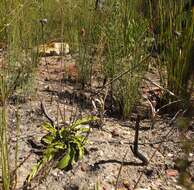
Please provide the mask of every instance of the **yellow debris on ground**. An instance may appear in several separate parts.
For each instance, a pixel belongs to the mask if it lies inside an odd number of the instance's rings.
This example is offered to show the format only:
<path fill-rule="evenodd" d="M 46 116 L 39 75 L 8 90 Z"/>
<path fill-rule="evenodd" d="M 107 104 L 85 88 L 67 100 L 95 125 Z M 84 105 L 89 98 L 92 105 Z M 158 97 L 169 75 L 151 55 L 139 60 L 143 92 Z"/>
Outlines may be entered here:
<path fill-rule="evenodd" d="M 57 55 L 68 54 L 70 50 L 69 49 L 69 44 L 61 42 L 49 42 L 51 43 L 42 44 L 38 46 L 38 53 L 43 56 L 48 56 Z"/>

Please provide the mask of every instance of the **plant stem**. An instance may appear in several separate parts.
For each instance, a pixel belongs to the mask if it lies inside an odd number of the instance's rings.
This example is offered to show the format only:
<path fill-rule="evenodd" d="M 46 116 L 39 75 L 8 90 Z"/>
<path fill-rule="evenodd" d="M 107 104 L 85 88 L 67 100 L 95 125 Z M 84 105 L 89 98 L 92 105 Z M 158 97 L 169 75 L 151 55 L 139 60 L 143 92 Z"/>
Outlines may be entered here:
<path fill-rule="evenodd" d="M 1 115 L 0 122 L 1 126 L 0 131 L 1 141 L 0 139 L 1 157 L 2 172 L 3 190 L 9 190 L 10 188 L 10 177 L 8 153 L 8 148 L 7 131 L 6 113 L 6 107 L 5 92 L 5 83 L 3 75 L 1 78 L 0 88 L 0 92 L 2 100 L 2 106 L 0 112 L 0 117 Z"/>

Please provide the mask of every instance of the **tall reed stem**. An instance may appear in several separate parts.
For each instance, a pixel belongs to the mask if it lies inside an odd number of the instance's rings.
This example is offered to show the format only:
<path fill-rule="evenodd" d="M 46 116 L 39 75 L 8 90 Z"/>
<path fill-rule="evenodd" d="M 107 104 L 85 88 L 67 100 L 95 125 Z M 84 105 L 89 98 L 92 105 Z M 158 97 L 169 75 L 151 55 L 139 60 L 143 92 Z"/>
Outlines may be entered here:
<path fill-rule="evenodd" d="M 10 188 L 10 173 L 9 169 L 8 146 L 7 133 L 7 129 L 6 112 L 6 104 L 5 89 L 6 91 L 4 76 L 1 76 L 0 80 L 0 88 L 1 100 L 2 106 L 0 109 L 0 133 L 1 139 L 0 139 L 1 157 L 2 172 L 3 190 L 9 190 Z"/>

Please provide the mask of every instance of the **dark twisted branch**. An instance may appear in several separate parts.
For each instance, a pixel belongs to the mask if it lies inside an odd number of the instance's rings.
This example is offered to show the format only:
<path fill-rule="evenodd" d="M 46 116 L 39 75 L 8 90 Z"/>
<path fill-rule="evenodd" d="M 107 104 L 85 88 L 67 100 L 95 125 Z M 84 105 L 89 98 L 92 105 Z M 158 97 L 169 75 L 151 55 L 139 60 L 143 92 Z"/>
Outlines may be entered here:
<path fill-rule="evenodd" d="M 148 164 L 148 160 L 143 154 L 139 152 L 138 147 L 139 132 L 139 128 L 140 118 L 138 114 L 136 121 L 135 132 L 134 142 L 134 146 L 130 146 L 131 149 L 135 157 L 136 157 L 141 160 L 144 165 L 147 165 Z"/>

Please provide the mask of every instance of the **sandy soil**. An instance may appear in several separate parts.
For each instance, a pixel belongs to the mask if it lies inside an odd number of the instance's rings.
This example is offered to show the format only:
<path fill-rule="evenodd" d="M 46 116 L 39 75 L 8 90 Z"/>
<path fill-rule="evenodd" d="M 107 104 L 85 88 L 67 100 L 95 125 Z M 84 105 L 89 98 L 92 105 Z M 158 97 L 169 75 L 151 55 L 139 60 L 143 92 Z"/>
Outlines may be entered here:
<path fill-rule="evenodd" d="M 86 147 L 87 150 L 83 159 L 74 165 L 73 169 L 66 171 L 61 171 L 57 169 L 52 169 L 50 173 L 35 190 L 85 190 L 96 189 L 109 190 L 115 189 L 116 182 L 118 189 L 127 190 L 133 189 L 141 174 L 142 176 L 138 184 L 137 189 L 148 190 L 179 190 L 183 189 L 177 183 L 179 173 L 175 168 L 175 160 L 181 155 L 179 133 L 175 126 L 169 127 L 170 118 L 166 116 L 156 118 L 154 129 L 151 129 L 152 121 L 148 118 L 142 119 L 140 123 L 139 146 L 140 152 L 150 160 L 148 166 L 143 166 L 140 160 L 134 157 L 130 147 L 133 143 L 135 131 L 135 121 L 130 120 L 124 121 L 114 118 L 105 116 L 102 128 L 98 128 L 91 126 L 92 130 L 89 136 L 89 142 Z M 9 121 L 10 143 L 10 164 L 14 159 L 14 153 L 16 138 L 16 123 L 15 112 L 18 108 L 20 119 L 19 156 L 19 162 L 22 162 L 29 154 L 28 158 L 18 170 L 18 188 L 22 186 L 24 181 L 29 173 L 31 168 L 39 158 L 34 149 L 28 141 L 31 140 L 38 142 L 45 133 L 40 126 L 43 122 L 47 120 L 42 113 L 40 107 L 40 101 L 43 101 L 50 116 L 57 122 L 61 122 L 59 107 L 63 114 L 67 123 L 74 117 L 91 113 L 91 102 L 88 98 L 92 92 L 79 90 L 79 86 L 68 81 L 64 82 L 64 77 L 68 78 L 62 71 L 64 67 L 68 66 L 74 68 L 75 59 L 72 56 L 68 55 L 61 60 L 56 57 L 51 57 L 43 58 L 39 67 L 36 82 L 37 88 L 35 93 L 24 99 L 24 101 L 16 105 L 13 100 L 9 106 Z M 191 130 L 187 132 L 191 137 L 194 132 L 194 127 L 192 123 Z M 194 160 L 193 152 L 190 152 L 190 159 Z M 75 74 L 72 78 L 77 78 Z M 141 110 L 146 112 L 146 108 Z"/>

